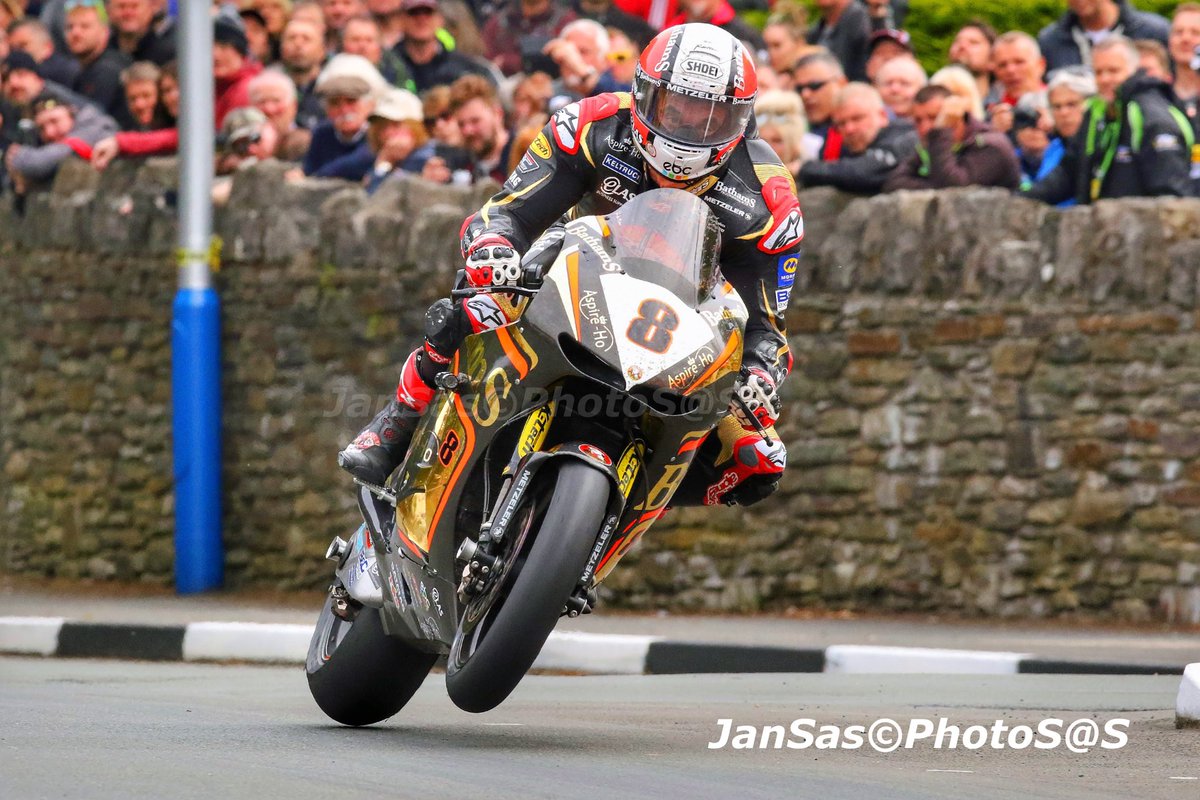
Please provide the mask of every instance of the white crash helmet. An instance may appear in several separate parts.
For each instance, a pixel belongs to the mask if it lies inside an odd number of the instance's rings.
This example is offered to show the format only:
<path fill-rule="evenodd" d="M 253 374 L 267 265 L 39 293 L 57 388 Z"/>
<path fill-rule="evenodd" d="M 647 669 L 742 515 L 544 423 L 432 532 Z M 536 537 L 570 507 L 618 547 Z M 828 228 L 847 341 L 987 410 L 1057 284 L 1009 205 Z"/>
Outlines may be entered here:
<path fill-rule="evenodd" d="M 747 50 L 732 34 L 706 23 L 688 23 L 660 32 L 642 53 L 634 75 L 632 117 L 635 144 L 650 167 L 671 181 L 691 182 L 720 168 L 743 137 L 752 114 L 757 88 L 756 70 Z"/>

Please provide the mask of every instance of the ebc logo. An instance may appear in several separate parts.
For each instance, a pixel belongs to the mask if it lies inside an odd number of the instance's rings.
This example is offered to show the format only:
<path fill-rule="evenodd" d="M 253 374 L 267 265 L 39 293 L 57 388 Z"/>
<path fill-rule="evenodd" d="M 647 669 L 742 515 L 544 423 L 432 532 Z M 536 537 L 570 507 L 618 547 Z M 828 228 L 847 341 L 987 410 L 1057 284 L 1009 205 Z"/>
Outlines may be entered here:
<path fill-rule="evenodd" d="M 632 181 L 638 181 L 641 177 L 641 172 L 636 168 L 617 158 L 611 154 L 606 154 L 602 161 L 603 166 Z"/>

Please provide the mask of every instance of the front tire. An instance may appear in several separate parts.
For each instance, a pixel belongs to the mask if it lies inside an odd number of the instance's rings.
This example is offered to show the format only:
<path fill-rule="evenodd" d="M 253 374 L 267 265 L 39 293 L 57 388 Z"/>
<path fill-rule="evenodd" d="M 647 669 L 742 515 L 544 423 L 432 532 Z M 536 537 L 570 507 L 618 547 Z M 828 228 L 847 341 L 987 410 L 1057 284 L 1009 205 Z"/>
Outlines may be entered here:
<path fill-rule="evenodd" d="M 363 606 L 352 621 L 343 620 L 332 612 L 332 600 L 327 598 L 317 623 L 306 660 L 306 671 L 310 690 L 316 703 L 331 719 L 348 726 L 368 725 L 384 720 L 398 712 L 416 692 L 437 659 L 437 654 L 422 652 L 384 632 L 378 608 Z"/>
<path fill-rule="evenodd" d="M 603 473 L 579 461 L 567 461 L 558 469 L 554 486 L 544 483 L 529 492 L 528 523 L 531 527 L 522 538 L 514 525 L 510 532 L 514 537 L 513 547 L 519 548 L 497 594 L 483 601 L 491 606 L 479 611 L 481 618 L 470 628 L 461 623 L 448 659 L 446 681 L 449 696 L 460 709 L 477 713 L 493 709 L 513 691 L 535 660 L 558 621 L 564 605 L 578 584 L 605 516 L 611 484 Z M 538 513 L 539 500 L 550 499 L 543 514 Z M 463 621 L 475 610 L 468 606 Z"/>

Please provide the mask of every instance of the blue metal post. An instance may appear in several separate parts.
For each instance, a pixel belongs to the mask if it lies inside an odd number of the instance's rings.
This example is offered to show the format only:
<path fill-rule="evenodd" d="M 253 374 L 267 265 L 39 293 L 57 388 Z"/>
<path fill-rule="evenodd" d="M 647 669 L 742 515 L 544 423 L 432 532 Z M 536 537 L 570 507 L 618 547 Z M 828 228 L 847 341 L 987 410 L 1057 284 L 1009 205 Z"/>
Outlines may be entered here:
<path fill-rule="evenodd" d="M 220 587 L 223 581 L 224 554 L 222 541 L 220 479 L 221 457 L 220 351 L 219 302 L 216 290 L 179 288 L 173 305 L 172 348 L 175 481 L 176 500 L 175 561 L 176 590 L 182 594 L 200 592 Z"/>
<path fill-rule="evenodd" d="M 210 590 L 222 585 L 224 556 L 221 525 L 220 469 L 221 465 L 220 356 L 219 300 L 211 284 L 209 253 L 212 230 L 211 190 L 213 165 L 214 125 L 212 58 L 213 25 L 207 1 L 181 2 L 178 28 L 181 100 L 179 289 L 173 305 L 172 348 L 172 387 L 175 477 L 175 571 L 177 592 L 183 594 Z"/>

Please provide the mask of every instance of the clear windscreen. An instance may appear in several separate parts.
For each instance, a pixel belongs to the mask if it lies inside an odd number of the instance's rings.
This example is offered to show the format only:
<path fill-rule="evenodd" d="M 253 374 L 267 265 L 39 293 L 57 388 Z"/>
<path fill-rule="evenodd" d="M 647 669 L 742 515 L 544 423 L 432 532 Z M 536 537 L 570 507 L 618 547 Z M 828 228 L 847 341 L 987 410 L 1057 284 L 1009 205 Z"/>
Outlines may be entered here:
<path fill-rule="evenodd" d="M 607 217 L 618 260 L 626 273 L 635 278 L 659 284 L 682 298 L 698 305 L 711 294 L 719 277 L 720 229 L 708 206 L 696 196 L 679 189 L 656 189 L 637 196 Z"/>

